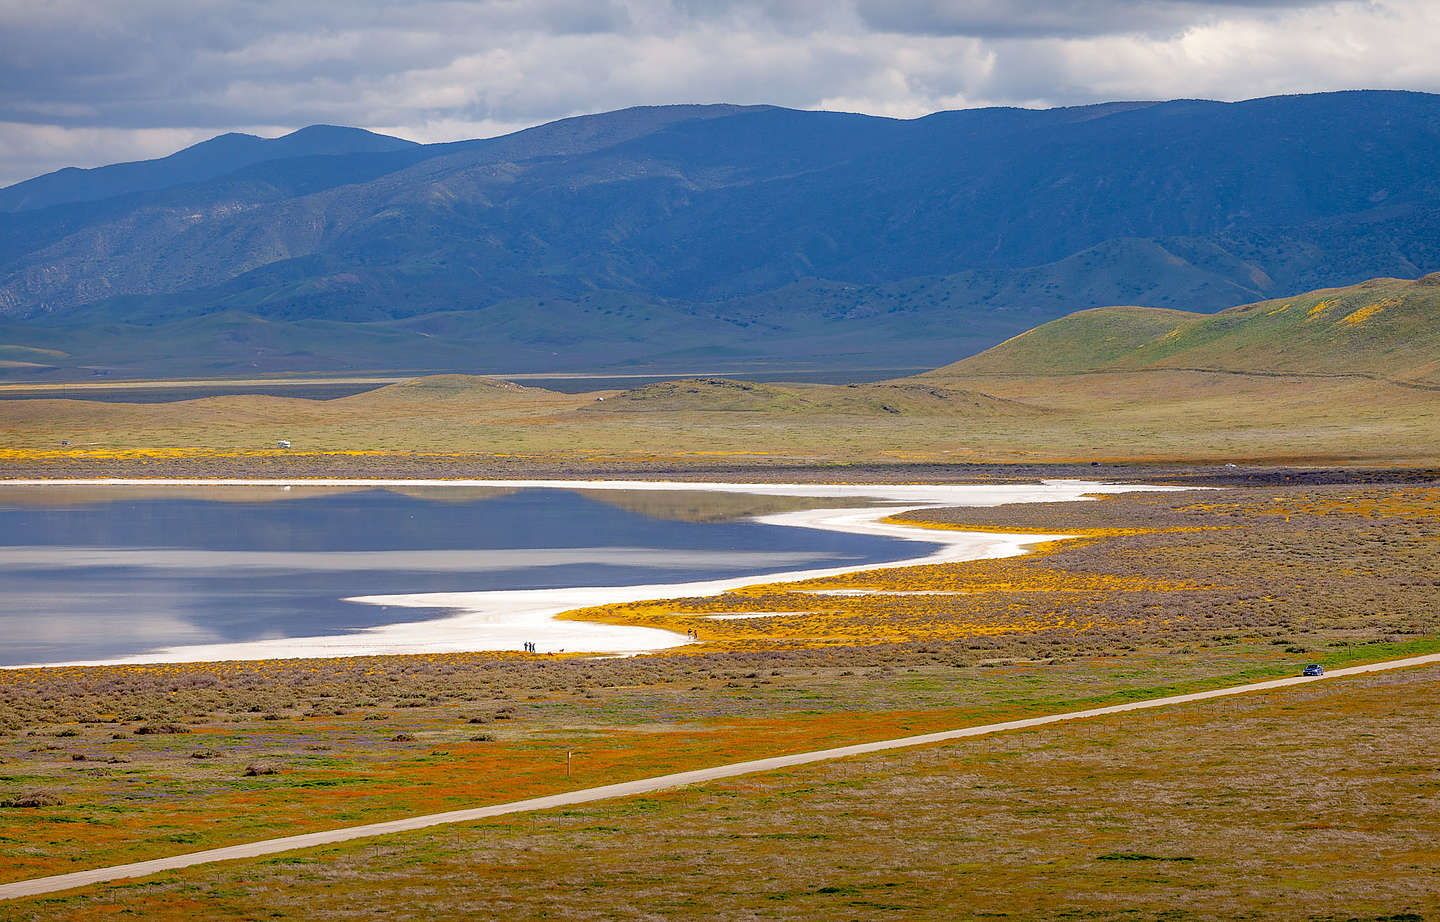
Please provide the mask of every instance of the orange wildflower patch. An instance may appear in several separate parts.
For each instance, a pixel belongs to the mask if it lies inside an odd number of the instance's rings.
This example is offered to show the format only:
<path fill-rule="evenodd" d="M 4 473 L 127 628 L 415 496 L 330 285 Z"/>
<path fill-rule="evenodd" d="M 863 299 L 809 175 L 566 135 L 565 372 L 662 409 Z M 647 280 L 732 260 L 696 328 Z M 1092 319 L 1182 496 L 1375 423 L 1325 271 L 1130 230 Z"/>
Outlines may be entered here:
<path fill-rule="evenodd" d="M 400 743 L 377 738 L 365 753 L 339 743 L 348 736 L 378 734 L 357 720 L 281 726 L 280 731 L 297 739 L 335 739 L 339 753 L 317 755 L 310 766 L 291 764 L 277 774 L 245 778 L 233 755 L 203 765 L 208 779 L 159 778 L 143 786 L 119 780 L 115 786 L 89 786 L 66 796 L 64 805 L 44 810 L 0 810 L 0 842 L 25 842 L 25 849 L 7 849 L 0 882 L 157 857 L 264 838 L 508 801 L 787 752 L 794 752 L 941 729 L 971 720 L 1016 717 L 1028 710 L 990 706 L 722 720 L 665 729 L 552 730 L 494 742 L 439 740 L 437 727 L 416 726 L 413 740 Z M 216 728 L 199 728 L 185 737 L 186 749 L 225 735 L 231 747 L 246 746 L 246 736 L 262 745 L 266 733 Z M 570 776 L 566 775 L 566 752 L 573 753 Z M 147 773 L 166 772 L 156 765 Z"/>

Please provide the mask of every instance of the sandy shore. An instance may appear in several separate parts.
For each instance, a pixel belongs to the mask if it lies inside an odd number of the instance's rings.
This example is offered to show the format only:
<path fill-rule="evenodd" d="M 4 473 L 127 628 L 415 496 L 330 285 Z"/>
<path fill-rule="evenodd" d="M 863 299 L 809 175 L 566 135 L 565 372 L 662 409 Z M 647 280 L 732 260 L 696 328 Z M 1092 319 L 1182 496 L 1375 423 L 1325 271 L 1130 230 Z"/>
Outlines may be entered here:
<path fill-rule="evenodd" d="M 1179 489 L 1162 486 L 1111 484 L 1077 480 L 1054 480 L 1033 484 L 798 484 L 665 481 L 507 480 L 161 480 L 9 480 L 6 485 L 67 486 L 263 486 L 484 487 L 651 491 L 707 491 L 888 502 L 895 506 L 804 510 L 760 517 L 761 523 L 878 536 L 916 543 L 916 556 L 891 563 L 776 572 L 716 580 L 609 587 L 438 593 L 356 597 L 349 601 L 385 606 L 434 609 L 449 613 L 431 620 L 385 625 L 339 635 L 278 638 L 236 643 L 177 646 L 121 659 L 48 665 L 87 665 L 331 657 L 485 651 L 519 651 L 530 641 L 540 653 L 573 652 L 632 654 L 673 648 L 690 642 L 684 635 L 656 629 L 556 620 L 554 616 L 577 608 L 661 598 L 714 595 L 759 582 L 808 579 L 866 570 L 1016 556 L 1035 544 L 1070 536 L 954 531 L 924 528 L 881 521 L 896 513 L 928 508 L 1078 500 L 1092 494 Z"/>

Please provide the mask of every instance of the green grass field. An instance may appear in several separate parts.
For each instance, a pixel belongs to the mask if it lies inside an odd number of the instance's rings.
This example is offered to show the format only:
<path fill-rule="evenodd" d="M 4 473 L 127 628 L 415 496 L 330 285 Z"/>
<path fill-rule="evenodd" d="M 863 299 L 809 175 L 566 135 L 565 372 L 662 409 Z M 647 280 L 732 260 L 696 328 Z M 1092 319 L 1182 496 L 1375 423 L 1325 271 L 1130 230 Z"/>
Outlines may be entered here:
<path fill-rule="evenodd" d="M 1440 669 L 1424 668 L 1009 734 L 708 784 L 679 791 L 207 867 L 66 895 L 0 904 L 0 919 L 90 920 L 132 915 L 152 919 L 572 918 L 975 919 L 979 918 L 1425 920 L 1439 911 L 1440 788 L 1435 770 Z"/>
<path fill-rule="evenodd" d="M 1351 375 L 1432 387 L 1440 385 L 1440 277 L 1439 273 L 1416 280 L 1376 279 L 1354 286 L 1324 290 L 1232 308 L 1213 315 L 1135 307 L 1112 307 L 1083 311 L 1037 327 L 981 354 L 927 374 L 940 379 L 995 375 L 1056 375 L 1191 369 L 1267 375 Z"/>

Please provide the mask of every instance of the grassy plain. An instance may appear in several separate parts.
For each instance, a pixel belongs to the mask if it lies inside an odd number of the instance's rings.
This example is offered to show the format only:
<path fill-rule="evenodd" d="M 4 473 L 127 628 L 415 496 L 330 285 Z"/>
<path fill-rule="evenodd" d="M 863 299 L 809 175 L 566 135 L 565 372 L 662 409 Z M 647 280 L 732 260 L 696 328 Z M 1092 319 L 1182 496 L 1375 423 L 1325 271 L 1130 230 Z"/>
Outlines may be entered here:
<path fill-rule="evenodd" d="M 902 569 L 584 614 L 588 617 L 698 629 L 706 643 L 677 653 L 628 659 L 560 658 L 494 654 L 2 671 L 0 682 L 0 802 L 45 793 L 59 804 L 0 809 L 0 867 L 16 879 L 315 829 L 504 800 L 729 761 L 1101 704 L 1293 673 L 1301 662 L 1352 663 L 1440 649 L 1440 614 L 1432 606 L 1440 565 L 1440 487 L 1409 485 L 1276 485 L 1199 493 L 1121 495 L 1090 503 L 1043 504 L 914 513 L 934 526 L 1078 533 L 1087 536 L 1022 559 Z M 707 615 L 768 610 L 817 610 L 800 617 L 712 620 Z M 670 514 L 718 514 L 681 497 Z M 563 775 L 567 750 L 579 750 L 574 778 Z"/>
<path fill-rule="evenodd" d="M 1024 558 L 898 569 L 571 613 L 571 617 L 698 631 L 703 645 L 629 660 L 478 655 L 0 671 L 0 853 L 0 879 L 17 879 L 322 828 L 493 802 L 754 757 L 1154 696 L 1292 673 L 1302 663 L 1348 664 L 1440 649 L 1440 487 L 1399 472 L 1338 477 L 1265 469 L 1192 475 L 1183 465 L 1294 463 L 1431 467 L 1440 459 L 1440 394 L 1429 359 L 1439 285 L 1389 282 L 1205 315 L 1123 309 L 1089 312 L 1015 339 L 984 356 L 916 378 L 857 386 L 767 385 L 711 379 L 573 396 L 463 375 L 423 378 L 328 402 L 251 395 L 143 405 L 60 400 L 0 401 L 0 476 L 735 476 L 763 479 L 1023 479 L 1050 474 L 1250 479 L 1251 485 L 1204 493 L 1120 495 L 1095 502 L 910 513 L 924 525 L 1081 535 Z M 0 918 L 368 918 L 379 914 L 601 917 L 1012 917 L 1419 919 L 1436 913 L 1435 669 L 809 769 L 620 803 L 193 872 L 71 896 L 0 904 Z M 787 508 L 776 500 L 595 497 L 696 520 Z"/>
<path fill-rule="evenodd" d="M 1261 463 L 1434 465 L 1440 450 L 1440 274 L 1412 281 L 1383 279 L 1229 309 L 1213 315 L 1125 306 L 1084 311 L 1038 327 L 971 358 L 914 377 L 856 385 L 759 384 L 713 378 L 652 384 L 624 391 L 565 394 L 461 374 L 421 378 L 330 401 L 254 395 L 147 404 L 38 399 L 0 401 L 0 470 L 11 473 L 290 474 L 403 471 L 453 477 L 480 467 L 532 471 L 549 466 L 584 471 L 654 469 L 672 472 L 715 470 L 745 462 L 753 466 L 995 463 Z"/>
<path fill-rule="evenodd" d="M 795 769 L 653 795 L 172 873 L 147 880 L 0 905 L 0 918 L 98 920 L 125 914 L 149 919 L 574 918 L 958 919 L 979 918 L 1422 920 L 1440 911 L 1440 789 L 1433 754 L 1440 741 L 1440 670 L 1430 667 L 1064 725 Z"/>
<path fill-rule="evenodd" d="M 570 395 L 461 377 L 425 379 L 326 402 L 266 396 L 222 397 L 160 404 L 126 404 L 47 399 L 0 401 L 0 462 L 5 473 L 68 476 L 128 474 L 142 476 L 379 474 L 402 471 L 460 477 L 478 467 L 524 474 L 549 465 L 581 473 L 644 469 L 681 473 L 747 465 L 777 468 L 796 465 L 943 464 L 980 462 L 1269 463 L 1427 465 L 1440 458 L 1440 392 L 1359 378 L 1284 377 L 1169 370 L 1030 378 L 989 377 L 922 383 L 917 379 L 873 385 L 752 385 L 710 379 L 675 390 Z M 765 393 L 738 400 L 735 393 L 764 388 Z M 280 439 L 292 441 L 293 450 L 277 450 Z"/>

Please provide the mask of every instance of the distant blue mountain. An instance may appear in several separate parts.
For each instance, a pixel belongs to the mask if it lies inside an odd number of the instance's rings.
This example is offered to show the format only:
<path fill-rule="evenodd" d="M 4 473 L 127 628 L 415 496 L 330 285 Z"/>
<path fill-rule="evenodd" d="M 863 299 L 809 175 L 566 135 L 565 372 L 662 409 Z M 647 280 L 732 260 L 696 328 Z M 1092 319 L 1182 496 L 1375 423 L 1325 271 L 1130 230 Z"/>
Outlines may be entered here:
<path fill-rule="evenodd" d="M 149 192 L 213 179 L 264 161 L 323 155 L 329 156 L 403 151 L 421 146 L 414 142 L 354 128 L 314 125 L 277 138 L 268 139 L 241 133 L 224 134 L 160 159 L 122 163 L 91 169 L 65 168 L 0 190 L 0 211 L 13 212 L 40 209 L 67 203 L 96 201 L 138 192 Z"/>
<path fill-rule="evenodd" d="M 499 138 L 424 146 L 343 129 L 310 129 L 272 142 L 227 135 L 160 161 L 119 165 L 106 183 L 62 185 L 65 170 L 0 192 L 0 318 L 77 331 L 100 324 L 144 325 L 152 337 L 183 323 L 187 356 L 216 368 L 256 361 L 249 318 L 290 327 L 266 327 L 264 361 L 281 366 L 291 336 L 295 361 L 325 367 L 394 363 L 399 367 L 550 365 L 702 360 L 706 356 L 795 361 L 947 362 L 1073 310 L 1119 303 L 1204 310 L 1378 276 L 1416 277 L 1440 266 L 1440 95 L 1357 91 L 1224 102 L 1129 102 L 1045 110 L 978 108 L 908 120 L 764 107 L 708 106 L 649 107 L 569 119 Z M 372 347 L 341 355 L 333 326 L 319 345 L 303 331 L 315 323 L 350 325 Z M 64 349 L 60 333 L 18 340 L 8 341 Z M 32 187 L 54 182 L 48 205 Z"/>

